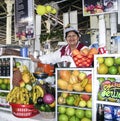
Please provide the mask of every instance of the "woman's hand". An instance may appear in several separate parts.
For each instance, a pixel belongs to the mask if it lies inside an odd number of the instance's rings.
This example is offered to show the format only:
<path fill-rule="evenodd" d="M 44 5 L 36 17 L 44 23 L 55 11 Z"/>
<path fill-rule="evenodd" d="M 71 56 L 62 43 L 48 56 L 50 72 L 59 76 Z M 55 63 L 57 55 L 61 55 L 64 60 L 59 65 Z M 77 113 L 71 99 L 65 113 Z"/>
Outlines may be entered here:
<path fill-rule="evenodd" d="M 29 55 L 29 59 L 30 57 L 32 61 L 35 62 L 41 62 L 39 58 L 34 58 L 34 56 L 33 55 Z"/>

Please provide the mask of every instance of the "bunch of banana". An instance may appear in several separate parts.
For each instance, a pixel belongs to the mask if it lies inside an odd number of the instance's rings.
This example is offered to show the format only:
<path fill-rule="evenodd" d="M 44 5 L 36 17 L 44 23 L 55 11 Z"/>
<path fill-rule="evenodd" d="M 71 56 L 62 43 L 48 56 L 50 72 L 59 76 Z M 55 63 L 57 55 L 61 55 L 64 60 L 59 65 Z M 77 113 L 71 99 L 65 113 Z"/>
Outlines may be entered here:
<path fill-rule="evenodd" d="M 7 101 L 11 103 L 22 104 L 29 104 L 29 100 L 30 98 L 29 91 L 25 88 L 21 87 L 17 87 L 17 86 L 13 88 L 8 94 L 6 98 Z"/>
<path fill-rule="evenodd" d="M 36 86 L 33 86 L 33 96 L 32 94 L 33 103 L 36 104 L 37 102 L 38 97 L 43 97 L 44 95 L 44 91 L 42 87 L 38 85 L 34 85 Z"/>

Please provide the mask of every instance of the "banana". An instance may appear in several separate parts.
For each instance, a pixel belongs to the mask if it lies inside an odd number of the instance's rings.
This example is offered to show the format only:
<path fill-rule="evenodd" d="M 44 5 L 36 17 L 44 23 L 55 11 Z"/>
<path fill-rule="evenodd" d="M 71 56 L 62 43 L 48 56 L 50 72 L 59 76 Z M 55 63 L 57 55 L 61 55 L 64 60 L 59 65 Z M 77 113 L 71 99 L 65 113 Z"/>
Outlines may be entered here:
<path fill-rule="evenodd" d="M 42 88 L 43 87 L 41 87 L 38 85 L 36 85 L 36 87 L 39 91 L 39 92 L 41 95 L 42 98 L 44 96 L 44 92 Z"/>
<path fill-rule="evenodd" d="M 82 80 L 81 85 L 83 88 L 85 87 L 88 82 L 88 78 L 86 78 Z"/>

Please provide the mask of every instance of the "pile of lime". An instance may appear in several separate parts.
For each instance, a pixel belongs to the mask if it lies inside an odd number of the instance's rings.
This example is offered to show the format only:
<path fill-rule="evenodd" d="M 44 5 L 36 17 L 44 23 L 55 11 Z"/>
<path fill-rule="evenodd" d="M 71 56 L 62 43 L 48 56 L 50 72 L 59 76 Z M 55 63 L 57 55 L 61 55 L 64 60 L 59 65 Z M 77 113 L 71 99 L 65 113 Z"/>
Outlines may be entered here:
<path fill-rule="evenodd" d="M 10 90 L 10 79 L 8 78 L 0 78 L 0 89 L 3 90 Z"/>
<path fill-rule="evenodd" d="M 99 65 L 97 69 L 98 74 L 105 74 L 116 75 L 120 74 L 120 57 L 98 57 L 97 60 Z"/>

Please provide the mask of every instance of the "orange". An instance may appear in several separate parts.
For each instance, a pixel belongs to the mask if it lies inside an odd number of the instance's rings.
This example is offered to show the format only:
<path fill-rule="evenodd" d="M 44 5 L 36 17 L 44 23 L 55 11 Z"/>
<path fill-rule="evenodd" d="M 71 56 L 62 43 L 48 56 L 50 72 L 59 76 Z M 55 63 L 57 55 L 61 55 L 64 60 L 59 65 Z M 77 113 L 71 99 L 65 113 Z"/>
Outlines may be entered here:
<path fill-rule="evenodd" d="M 89 93 L 92 92 L 92 84 L 88 83 L 85 87 L 85 91 Z"/>

